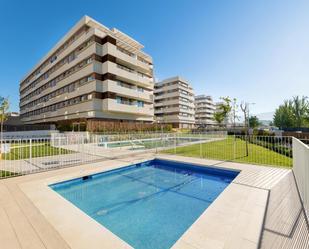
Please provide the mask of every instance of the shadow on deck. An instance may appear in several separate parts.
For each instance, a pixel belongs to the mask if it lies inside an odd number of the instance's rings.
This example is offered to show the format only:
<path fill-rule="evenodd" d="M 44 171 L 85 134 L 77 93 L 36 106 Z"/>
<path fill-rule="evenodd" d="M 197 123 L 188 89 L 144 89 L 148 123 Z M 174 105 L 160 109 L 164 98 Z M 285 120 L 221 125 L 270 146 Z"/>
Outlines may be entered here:
<path fill-rule="evenodd" d="M 309 231 L 308 222 L 306 219 L 299 196 L 292 171 L 288 174 L 269 191 L 269 196 L 261 239 L 259 249 L 304 249 L 309 248 Z"/>

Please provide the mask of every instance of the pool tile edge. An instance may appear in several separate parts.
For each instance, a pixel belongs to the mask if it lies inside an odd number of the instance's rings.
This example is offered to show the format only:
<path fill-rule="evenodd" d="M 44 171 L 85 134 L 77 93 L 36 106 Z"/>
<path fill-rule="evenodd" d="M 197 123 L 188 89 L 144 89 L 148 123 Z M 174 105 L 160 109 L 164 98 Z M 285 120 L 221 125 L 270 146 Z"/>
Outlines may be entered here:
<path fill-rule="evenodd" d="M 215 168 L 240 171 L 239 175 L 233 181 L 202 214 L 180 238 L 171 249 L 183 249 L 185 244 L 188 248 L 203 249 L 207 248 L 214 249 L 237 249 L 244 248 L 249 249 L 253 248 L 257 249 L 259 242 L 265 214 L 268 196 L 268 190 L 251 186 L 244 185 L 237 183 L 236 179 L 246 173 L 248 165 L 238 165 L 227 162 L 221 162 L 214 160 L 197 159 L 174 156 L 159 155 L 158 158 L 165 160 L 179 161 L 204 166 L 210 165 Z"/>
<path fill-rule="evenodd" d="M 58 194 L 49 187 L 50 184 L 56 183 L 90 174 L 97 173 L 127 166 L 131 164 L 145 161 L 145 159 L 136 159 L 132 158 L 128 162 L 112 161 L 107 161 L 99 163 L 90 164 L 88 169 L 84 170 L 75 170 L 72 167 L 72 172 L 65 174 L 22 183 L 18 185 L 19 187 L 34 205 L 43 215 L 46 219 L 56 230 L 71 248 L 78 249 L 95 248 L 107 248 L 132 249 L 132 247 L 109 230 L 97 222 Z M 147 161 L 155 158 L 152 156 L 148 156 Z M 105 166 L 101 167 L 103 163 Z"/>
<path fill-rule="evenodd" d="M 172 248 L 183 248 L 183 244 L 188 248 L 204 248 L 208 245 L 206 248 L 241 248 L 240 245 L 243 244 L 257 245 L 258 236 L 257 235 L 257 226 L 262 226 L 262 222 L 266 203 L 264 203 L 264 194 L 258 194 L 263 190 L 259 189 L 247 191 L 246 188 L 253 188 L 235 183 L 231 183 L 217 199 L 184 234 L 176 243 Z M 47 219 L 68 243 L 73 248 L 102 248 L 102 244 L 104 239 L 108 249 L 108 245 L 119 248 L 132 248 L 119 238 L 108 230 L 103 229 L 99 223 L 91 225 L 96 232 L 100 245 L 95 246 L 94 238 L 91 237 L 90 242 L 93 244 L 89 244 L 89 237 L 83 236 L 77 239 L 75 235 L 85 232 L 85 227 L 91 223 L 97 223 L 77 208 L 77 210 L 68 209 L 77 217 L 84 216 L 82 224 L 80 226 L 80 232 L 76 231 L 70 234 L 65 235 L 66 231 L 69 227 L 62 224 L 64 220 L 58 218 L 63 216 L 63 209 L 72 205 L 59 195 L 57 200 L 49 194 L 56 195 L 47 185 L 58 182 L 112 169 L 126 166 L 132 163 L 132 160 L 126 163 L 122 162 L 113 163 L 109 162 L 112 166 L 102 167 L 92 167 L 86 170 L 81 171 L 77 171 L 72 170 L 72 173 L 43 179 L 32 182 L 23 183 L 19 185 L 22 190 Z M 255 203 L 252 199 L 244 197 L 247 201 L 244 206 L 242 212 L 237 216 L 242 223 L 233 223 L 236 224 L 243 224 L 237 230 L 241 230 L 248 225 L 248 233 L 244 236 L 233 235 L 228 237 L 218 233 L 218 237 L 211 234 L 211 231 L 207 232 L 203 230 L 199 232 L 198 227 L 203 227 L 206 220 L 215 220 L 220 219 L 222 211 L 217 210 L 224 202 L 221 198 L 230 196 L 230 191 L 238 193 L 240 197 L 244 195 L 253 196 L 261 196 L 257 199 L 260 201 Z M 250 216 L 250 205 L 262 207 L 252 214 L 257 217 L 250 226 L 245 218 Z M 206 160 L 193 160 L 188 157 L 187 162 L 199 164 L 206 166 L 216 161 L 210 163 Z M 53 206 L 58 206 L 54 204 L 58 204 L 61 209 L 52 211 L 54 220 L 52 223 L 49 216 L 52 215 L 45 212 Z M 225 231 L 231 231 L 231 224 L 226 224 L 220 227 L 224 227 Z M 135 163 L 153 159 L 155 157 L 146 157 L 135 162 Z M 168 160 L 182 161 L 183 159 L 176 156 Z M 225 164 L 217 168 L 221 168 L 232 169 Z M 44 201 L 44 202 L 39 199 L 49 199 L 50 205 Z M 44 191 L 37 191 L 39 186 L 43 186 Z M 85 243 L 77 243 L 78 240 L 83 240 Z M 72 219 L 69 223 L 70 224 L 76 220 Z M 160 156 L 158 158 L 168 159 Z M 104 237 L 102 242 L 100 237 Z M 241 192 L 248 192 L 247 194 Z M 192 237 L 192 230 L 194 234 Z M 47 188 L 50 192 L 48 193 Z"/>

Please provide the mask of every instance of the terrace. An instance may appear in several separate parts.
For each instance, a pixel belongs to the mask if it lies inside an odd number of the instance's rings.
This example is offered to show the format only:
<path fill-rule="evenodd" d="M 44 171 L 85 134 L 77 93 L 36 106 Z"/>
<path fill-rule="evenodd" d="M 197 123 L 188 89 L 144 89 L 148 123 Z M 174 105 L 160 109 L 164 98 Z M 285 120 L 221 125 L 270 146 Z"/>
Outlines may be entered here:
<path fill-rule="evenodd" d="M 50 189 L 51 184 L 110 170 L 157 158 L 219 169 L 227 169 L 240 172 L 237 176 L 176 242 L 171 248 L 309 248 L 309 234 L 307 213 L 308 207 L 308 146 L 296 139 L 289 138 L 228 136 L 224 133 L 186 134 L 164 133 L 155 133 L 104 135 L 83 133 L 69 133 L 67 134 L 56 134 L 47 139 L 23 139 L 6 140 L 0 163 L 1 173 L 0 194 L 0 236 L 2 248 L 133 248 L 127 242 L 88 216 L 78 208 Z"/>

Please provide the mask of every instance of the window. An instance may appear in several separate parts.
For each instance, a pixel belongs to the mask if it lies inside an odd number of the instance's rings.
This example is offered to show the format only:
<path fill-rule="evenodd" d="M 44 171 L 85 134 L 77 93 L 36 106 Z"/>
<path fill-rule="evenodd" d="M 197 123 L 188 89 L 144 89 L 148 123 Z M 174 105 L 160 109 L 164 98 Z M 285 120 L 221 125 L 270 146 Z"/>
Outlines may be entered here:
<path fill-rule="evenodd" d="M 72 92 L 76 89 L 75 88 L 74 84 L 70 84 L 69 87 L 68 92 Z"/>
<path fill-rule="evenodd" d="M 121 101 L 121 97 L 117 96 L 116 99 L 117 103 L 120 104 L 121 104 L 122 100 Z"/>
<path fill-rule="evenodd" d="M 75 59 L 76 57 L 74 52 L 70 54 L 68 58 L 68 63 L 69 63 Z"/>
<path fill-rule="evenodd" d="M 87 64 L 91 63 L 92 62 L 92 58 L 91 57 L 87 59 Z"/>
<path fill-rule="evenodd" d="M 57 61 L 57 56 L 55 55 L 51 57 L 50 62 L 51 63 L 53 63 L 56 59 Z"/>
<path fill-rule="evenodd" d="M 144 107 L 144 102 L 142 101 L 137 101 L 137 107 Z"/>
<path fill-rule="evenodd" d="M 123 87 L 131 89 L 133 88 L 133 85 L 128 83 L 123 82 L 118 80 L 117 83 L 117 85 Z"/>
<path fill-rule="evenodd" d="M 137 87 L 137 91 L 140 92 L 144 92 L 144 89 L 141 87 Z"/>
<path fill-rule="evenodd" d="M 79 83 L 81 84 L 79 85 L 82 85 L 88 81 L 84 78 L 82 79 L 81 79 Z"/>
<path fill-rule="evenodd" d="M 88 44 L 81 44 L 83 45 L 79 46 L 78 51 L 79 52 L 84 49 L 87 45 Z"/>
<path fill-rule="evenodd" d="M 50 83 L 50 87 L 52 87 L 56 86 L 56 81 L 54 80 L 53 79 Z"/>

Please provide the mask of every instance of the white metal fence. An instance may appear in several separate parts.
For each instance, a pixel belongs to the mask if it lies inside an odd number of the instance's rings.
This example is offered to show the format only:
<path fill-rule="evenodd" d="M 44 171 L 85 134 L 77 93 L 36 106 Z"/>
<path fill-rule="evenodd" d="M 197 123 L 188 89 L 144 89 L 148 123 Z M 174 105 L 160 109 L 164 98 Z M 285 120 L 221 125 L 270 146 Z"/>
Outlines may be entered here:
<path fill-rule="evenodd" d="M 309 206 L 309 146 L 305 144 L 299 140 L 295 138 L 293 138 L 293 155 L 294 153 L 293 162 L 293 169 L 298 188 L 304 205 L 304 207 L 308 216 Z"/>
<path fill-rule="evenodd" d="M 187 156 L 245 163 L 291 167 L 292 165 L 292 137 L 286 137 L 244 136 L 227 136 L 226 132 L 219 131 L 217 132 L 195 133 L 153 133 L 107 134 L 94 134 L 86 132 L 78 133 L 71 132 L 54 134 L 49 138 L 17 139 L 3 139 L 0 149 L 1 154 L 0 165 L 0 178 L 32 173 L 56 168 L 60 168 L 77 164 L 81 164 L 108 159 L 129 156 L 135 153 L 143 153 L 147 152 L 156 153 L 163 153 Z"/>
<path fill-rule="evenodd" d="M 211 159 L 244 163 L 252 164 L 267 165 L 283 167 L 292 167 L 292 137 L 259 136 L 249 135 L 251 136 L 241 135 L 232 135 L 222 139 L 209 139 L 208 141 L 199 143 L 199 145 L 193 145 L 189 146 L 177 147 L 174 149 L 163 151 L 163 153 L 176 154 L 176 155 L 187 156 Z"/>
<path fill-rule="evenodd" d="M 102 160 L 127 156 L 135 153 L 148 152 L 156 152 L 159 150 L 198 143 L 212 139 L 224 139 L 227 133 L 221 132 L 198 134 L 184 134 L 180 135 L 175 133 L 144 133 L 126 134 L 108 135 L 84 133 L 73 133 L 55 133 L 49 138 L 13 139 L 4 139 L 0 145 L 0 178 L 6 178 L 8 177 L 32 173 L 79 164 L 83 164 Z"/>
<path fill-rule="evenodd" d="M 70 149 L 70 144 L 63 143 L 63 146 L 53 146 L 50 138 L 34 138 L 32 139 L 7 139 L 3 141 L 0 147 L 0 178 L 5 178 L 24 174 L 28 174 L 48 170 L 54 168 L 61 168 L 70 165 L 91 162 L 99 159 L 99 157 L 94 155 L 95 151 L 91 150 L 83 143 L 78 144 L 75 150 Z"/>

